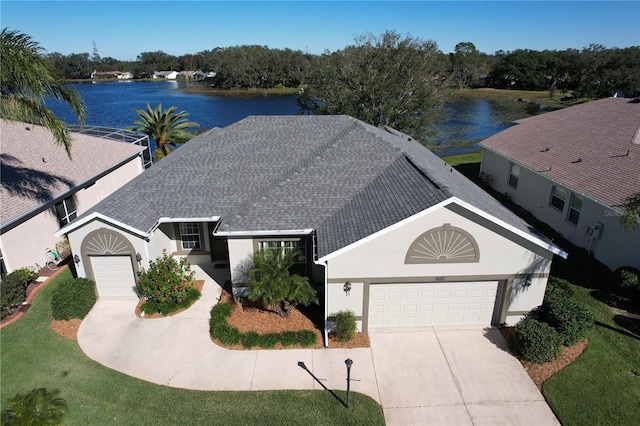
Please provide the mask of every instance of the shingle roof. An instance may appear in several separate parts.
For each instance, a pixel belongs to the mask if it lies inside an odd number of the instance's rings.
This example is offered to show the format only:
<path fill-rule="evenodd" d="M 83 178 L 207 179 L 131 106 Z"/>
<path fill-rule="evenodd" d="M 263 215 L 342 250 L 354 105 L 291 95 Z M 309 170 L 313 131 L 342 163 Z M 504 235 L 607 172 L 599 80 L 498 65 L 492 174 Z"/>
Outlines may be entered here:
<path fill-rule="evenodd" d="M 636 100 L 620 98 L 606 98 L 524 119 L 508 129 L 483 141 L 481 145 L 557 182 L 589 197 L 610 206 L 620 206 L 626 198 L 640 190 L 640 103 Z"/>
<path fill-rule="evenodd" d="M 139 146 L 76 133 L 72 133 L 72 160 L 68 157 L 64 148 L 56 144 L 50 130 L 40 126 L 5 120 L 0 120 L 0 129 L 1 183 L 0 188 L 0 223 L 4 226 L 17 220 L 25 214 L 65 194 L 70 190 L 109 169 L 139 154 L 143 148 Z"/>
<path fill-rule="evenodd" d="M 144 232 L 149 232 L 160 218 L 202 218 L 222 216 L 221 232 L 279 231 L 313 229 L 317 230 L 319 255 L 327 254 L 378 231 L 455 195 L 466 201 L 478 202 L 477 206 L 527 232 L 528 226 L 483 191 L 411 138 L 390 129 L 379 129 L 347 116 L 252 116 L 222 129 L 214 129 L 193 139 L 84 214 L 98 213 Z"/>

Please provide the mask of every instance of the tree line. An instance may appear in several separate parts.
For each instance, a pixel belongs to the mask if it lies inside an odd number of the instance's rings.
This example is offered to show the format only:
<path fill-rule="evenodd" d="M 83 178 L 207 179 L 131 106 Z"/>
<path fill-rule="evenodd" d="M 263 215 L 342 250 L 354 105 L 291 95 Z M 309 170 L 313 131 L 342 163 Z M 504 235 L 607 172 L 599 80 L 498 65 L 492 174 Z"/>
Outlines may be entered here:
<path fill-rule="evenodd" d="M 410 37 L 400 37 L 396 32 L 388 31 L 379 38 L 395 37 L 416 45 L 408 49 L 415 49 L 420 44 L 429 43 L 434 51 L 429 57 L 430 65 L 447 86 L 461 89 L 469 87 L 485 87 L 505 89 L 544 90 L 557 90 L 561 92 L 574 92 L 580 97 L 598 98 L 610 96 L 617 92 L 633 95 L 640 91 L 640 46 L 621 48 L 606 48 L 601 45 L 593 44 L 582 49 L 550 50 L 538 51 L 525 49 L 487 54 L 478 51 L 472 42 L 460 42 L 451 54 L 446 54 L 438 50 L 436 42 Z M 365 35 L 356 38 L 355 43 L 335 52 L 314 55 L 291 49 L 275 49 L 257 45 L 247 45 L 213 49 L 193 54 L 174 56 L 161 51 L 140 53 L 134 61 L 123 61 L 108 57 L 103 58 L 96 54 L 80 53 L 65 55 L 56 52 L 45 55 L 64 79 L 89 79 L 93 71 L 116 71 L 131 72 L 136 79 L 151 78 L 154 72 L 163 70 L 216 72 L 216 76 L 209 81 L 215 88 L 228 89 L 291 87 L 313 84 L 319 70 L 338 73 L 344 70 L 334 68 L 339 61 L 341 65 L 361 54 L 382 55 L 389 53 L 383 49 L 375 52 L 361 53 L 368 49 L 365 40 L 376 37 Z"/>

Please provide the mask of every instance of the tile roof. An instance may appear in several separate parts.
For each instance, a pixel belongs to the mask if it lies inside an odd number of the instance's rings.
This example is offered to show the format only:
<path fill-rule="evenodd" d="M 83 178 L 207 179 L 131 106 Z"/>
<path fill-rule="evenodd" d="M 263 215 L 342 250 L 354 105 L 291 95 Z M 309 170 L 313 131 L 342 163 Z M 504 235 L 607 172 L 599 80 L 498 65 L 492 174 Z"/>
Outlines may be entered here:
<path fill-rule="evenodd" d="M 160 218 L 203 218 L 221 216 L 223 220 L 218 232 L 283 231 L 309 229 L 317 229 L 319 255 L 327 254 L 378 231 L 455 195 L 527 232 L 529 226 L 413 139 L 391 129 L 380 129 L 348 116 L 252 116 L 222 129 L 214 129 L 191 140 L 83 215 L 98 213 L 145 233 L 149 232 Z"/>
<path fill-rule="evenodd" d="M 0 223 L 4 226 L 18 219 L 25 214 L 39 208 L 111 168 L 138 155 L 143 148 L 139 146 L 76 133 L 72 133 L 72 160 L 68 157 L 64 148 L 56 144 L 51 132 L 44 127 L 12 121 L 0 120 L 0 136 L 1 178 L 0 193 Z"/>
<path fill-rule="evenodd" d="M 621 98 L 606 98 L 524 119 L 508 129 L 483 141 L 480 145 L 506 157 L 538 173 L 606 205 L 619 207 L 629 195 L 640 192 L 640 101 Z"/>

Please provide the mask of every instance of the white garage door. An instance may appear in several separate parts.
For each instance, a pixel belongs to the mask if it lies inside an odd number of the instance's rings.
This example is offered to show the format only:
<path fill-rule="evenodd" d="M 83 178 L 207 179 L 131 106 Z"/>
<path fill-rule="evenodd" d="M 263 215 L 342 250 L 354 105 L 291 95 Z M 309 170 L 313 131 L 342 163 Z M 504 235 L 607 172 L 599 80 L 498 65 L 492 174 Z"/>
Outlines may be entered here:
<path fill-rule="evenodd" d="M 498 281 L 470 282 L 373 284 L 370 287 L 369 316 L 369 329 L 384 328 L 420 327 L 454 325 L 490 325 L 492 318 L 498 285 Z"/>
<path fill-rule="evenodd" d="M 130 256 L 92 256 L 90 257 L 99 297 L 137 297 L 133 289 L 135 282 L 135 276 Z"/>

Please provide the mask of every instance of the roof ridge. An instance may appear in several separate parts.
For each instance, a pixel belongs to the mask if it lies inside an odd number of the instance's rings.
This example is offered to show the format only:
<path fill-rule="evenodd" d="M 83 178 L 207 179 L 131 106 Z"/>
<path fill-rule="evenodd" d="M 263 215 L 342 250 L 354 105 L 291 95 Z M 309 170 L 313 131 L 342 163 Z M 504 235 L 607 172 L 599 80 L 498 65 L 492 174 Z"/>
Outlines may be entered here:
<path fill-rule="evenodd" d="M 292 166 L 285 170 L 281 174 L 266 182 L 260 190 L 256 191 L 255 195 L 247 200 L 232 214 L 239 215 L 257 200 L 267 195 L 273 187 L 288 179 L 296 173 L 305 168 L 312 163 L 313 159 L 318 156 L 339 141 L 358 127 L 358 121 L 352 120 L 351 122 L 299 160 L 295 162 Z"/>

